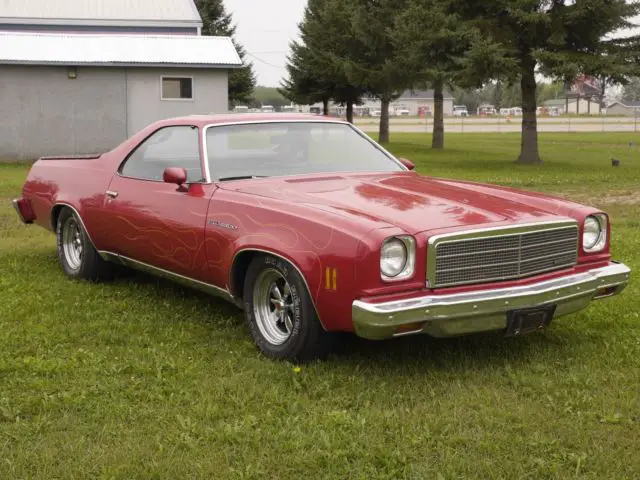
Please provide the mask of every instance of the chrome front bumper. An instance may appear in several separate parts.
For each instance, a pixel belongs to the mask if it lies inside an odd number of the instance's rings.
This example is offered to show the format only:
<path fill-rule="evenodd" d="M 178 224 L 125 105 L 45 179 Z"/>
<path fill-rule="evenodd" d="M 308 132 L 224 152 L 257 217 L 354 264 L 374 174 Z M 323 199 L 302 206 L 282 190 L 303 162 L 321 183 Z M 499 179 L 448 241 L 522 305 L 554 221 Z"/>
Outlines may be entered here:
<path fill-rule="evenodd" d="M 396 301 L 373 303 L 357 300 L 352 304 L 352 316 L 356 334 L 364 338 L 379 339 L 417 333 L 425 333 L 437 337 L 447 337 L 485 331 L 506 329 L 507 315 L 510 311 L 548 305 L 556 305 L 554 318 L 581 310 L 593 300 L 618 294 L 627 286 L 631 269 L 620 263 L 612 263 L 607 266 L 585 272 L 524 286 L 446 295 L 431 295 Z"/>

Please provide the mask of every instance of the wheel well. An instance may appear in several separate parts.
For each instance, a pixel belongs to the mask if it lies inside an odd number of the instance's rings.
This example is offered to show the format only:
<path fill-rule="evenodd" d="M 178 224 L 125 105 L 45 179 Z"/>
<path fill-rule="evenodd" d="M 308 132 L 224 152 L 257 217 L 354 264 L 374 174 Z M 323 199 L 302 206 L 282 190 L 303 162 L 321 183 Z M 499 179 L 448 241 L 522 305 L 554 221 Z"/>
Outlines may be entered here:
<path fill-rule="evenodd" d="M 311 291 L 305 277 L 297 266 L 289 260 L 277 254 L 261 250 L 244 250 L 235 256 L 231 269 L 229 289 L 232 296 L 236 299 L 240 300 L 239 305 L 241 307 L 246 276 L 249 266 L 253 260 L 258 255 L 271 255 L 279 257 L 291 264 L 298 272 L 302 279 L 310 296 Z M 326 329 L 319 315 L 314 299 L 311 297 L 311 302 L 321 324 L 324 330 Z"/>
<path fill-rule="evenodd" d="M 243 295 L 245 278 L 249 265 L 255 256 L 262 253 L 258 251 L 248 250 L 239 253 L 235 258 L 231 268 L 230 283 L 230 293 L 236 298 L 242 299 Z"/>
<path fill-rule="evenodd" d="M 54 232 L 56 231 L 58 219 L 61 213 L 66 206 L 62 204 L 58 204 L 53 207 L 51 215 L 51 225 L 52 229 Z"/>

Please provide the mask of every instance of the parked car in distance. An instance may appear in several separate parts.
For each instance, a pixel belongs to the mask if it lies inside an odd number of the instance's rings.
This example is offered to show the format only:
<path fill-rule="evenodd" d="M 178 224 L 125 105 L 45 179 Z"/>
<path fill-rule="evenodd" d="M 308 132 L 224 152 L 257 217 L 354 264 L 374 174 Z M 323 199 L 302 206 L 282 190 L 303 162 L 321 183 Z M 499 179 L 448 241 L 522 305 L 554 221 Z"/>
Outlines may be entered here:
<path fill-rule="evenodd" d="M 232 112 L 235 113 L 249 113 L 249 108 L 248 106 L 244 106 L 238 105 L 240 106 L 235 106 Z"/>
<path fill-rule="evenodd" d="M 382 112 L 381 109 L 378 109 L 374 108 L 370 110 L 370 115 L 373 117 L 380 117 Z"/>
<path fill-rule="evenodd" d="M 396 109 L 395 107 L 394 114 L 396 116 L 409 116 L 410 114 L 410 110 L 406 107 L 397 107 Z"/>
<path fill-rule="evenodd" d="M 489 105 L 483 104 L 478 107 L 477 111 L 477 115 L 480 116 L 492 116 L 497 114 L 495 107 L 493 105 Z"/>
<path fill-rule="evenodd" d="M 468 115 L 468 111 L 466 106 L 462 105 L 454 105 L 453 108 L 453 116 L 456 117 L 467 117 Z"/>
<path fill-rule="evenodd" d="M 522 116 L 522 108 L 520 107 L 511 107 L 511 114 L 514 116 Z"/>
<path fill-rule="evenodd" d="M 542 116 L 559 116 L 560 114 L 560 109 L 557 107 L 553 107 L 541 106 L 536 108 L 536 114 Z"/>
<path fill-rule="evenodd" d="M 424 106 L 419 106 L 418 108 L 418 112 L 417 112 L 419 117 L 428 117 L 432 116 L 431 107 L 428 105 Z"/>
<path fill-rule="evenodd" d="M 515 336 L 545 328 L 554 318 L 586 308 L 592 300 L 615 296 L 627 285 L 631 269 L 612 260 L 610 218 L 602 210 L 556 198 L 505 187 L 419 175 L 410 161 L 396 158 L 354 126 L 340 120 L 301 114 L 235 114 L 176 118 L 156 122 L 103 155 L 39 158 L 30 170 L 20 197 L 12 201 L 21 220 L 53 231 L 57 238 L 57 253 L 63 271 L 69 278 L 96 281 L 112 278 L 114 265 L 131 267 L 168 278 L 224 298 L 243 309 L 249 332 L 258 348 L 270 358 L 304 361 L 326 356 L 331 350 L 335 332 L 352 332 L 371 340 L 423 333 L 441 338 L 491 330 Z"/>

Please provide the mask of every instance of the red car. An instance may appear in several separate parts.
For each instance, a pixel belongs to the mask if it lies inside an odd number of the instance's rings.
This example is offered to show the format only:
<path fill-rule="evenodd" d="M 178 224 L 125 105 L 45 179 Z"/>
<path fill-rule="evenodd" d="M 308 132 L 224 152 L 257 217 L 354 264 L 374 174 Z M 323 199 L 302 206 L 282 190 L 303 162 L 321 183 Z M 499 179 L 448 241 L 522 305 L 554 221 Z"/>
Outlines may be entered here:
<path fill-rule="evenodd" d="M 108 153 L 94 156 L 40 158 L 32 167 L 15 208 L 24 223 L 36 223 L 56 233 L 59 260 L 68 277 L 97 281 L 110 278 L 115 263 L 158 274 L 221 296 L 244 309 L 249 330 L 259 349 L 269 357 L 302 361 L 325 356 L 330 350 L 334 332 L 353 332 L 368 339 L 381 339 L 419 333 L 442 337 L 494 330 L 514 336 L 546 327 L 552 318 L 581 310 L 593 300 L 616 295 L 627 285 L 630 269 L 610 259 L 610 227 L 607 215 L 597 209 L 542 195 L 498 186 L 420 176 L 409 161 L 396 158 L 349 123 L 315 115 L 258 115 L 194 116 L 157 122 Z"/>

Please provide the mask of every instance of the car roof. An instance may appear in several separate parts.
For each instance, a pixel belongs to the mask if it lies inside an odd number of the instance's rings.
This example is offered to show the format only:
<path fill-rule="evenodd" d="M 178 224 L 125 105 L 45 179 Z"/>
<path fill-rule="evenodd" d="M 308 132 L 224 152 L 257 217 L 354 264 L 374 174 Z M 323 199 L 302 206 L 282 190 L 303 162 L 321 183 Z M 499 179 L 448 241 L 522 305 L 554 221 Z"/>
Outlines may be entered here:
<path fill-rule="evenodd" d="M 228 114 L 194 115 L 182 117 L 171 118 L 157 122 L 165 125 L 169 124 L 176 125 L 195 125 L 202 126 L 212 124 L 217 124 L 263 122 L 302 121 L 325 122 L 344 122 L 340 119 L 326 116 L 311 114 L 287 113 L 250 113 L 244 114 L 230 113 Z"/>

